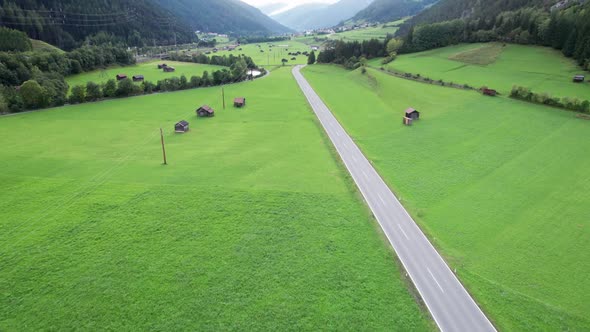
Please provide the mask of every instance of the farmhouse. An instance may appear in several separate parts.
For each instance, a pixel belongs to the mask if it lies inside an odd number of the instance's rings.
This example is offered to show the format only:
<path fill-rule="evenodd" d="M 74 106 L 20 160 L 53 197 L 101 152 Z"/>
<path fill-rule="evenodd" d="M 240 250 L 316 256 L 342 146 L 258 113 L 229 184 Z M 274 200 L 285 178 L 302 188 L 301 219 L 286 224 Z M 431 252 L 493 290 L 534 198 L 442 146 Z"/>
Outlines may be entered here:
<path fill-rule="evenodd" d="M 175 68 L 170 66 L 167 66 L 163 68 L 163 71 L 166 72 L 174 72 L 175 70 Z"/>
<path fill-rule="evenodd" d="M 134 82 L 144 81 L 144 76 L 142 75 L 134 75 L 132 78 Z"/>
<path fill-rule="evenodd" d="M 204 105 L 202 106 L 196 110 L 197 115 L 200 117 L 213 117 L 214 115 L 214 111 L 211 107 L 207 105 Z"/>
<path fill-rule="evenodd" d="M 245 106 L 246 104 L 246 98 L 242 97 L 239 97 L 234 99 L 234 107 L 240 108 Z"/>
<path fill-rule="evenodd" d="M 585 78 L 585 76 L 583 75 L 576 75 L 575 77 L 574 75 L 573 82 L 577 83 L 581 83 L 584 82 Z"/>
<path fill-rule="evenodd" d="M 484 95 L 491 96 L 493 97 L 497 95 L 497 91 L 493 89 L 491 89 L 484 87 L 483 89 L 482 87 L 482 92 Z"/>
<path fill-rule="evenodd" d="M 127 78 L 127 75 L 123 74 L 117 74 L 116 76 L 116 80 L 118 80 L 119 81 Z"/>
<path fill-rule="evenodd" d="M 157 65 L 158 69 L 162 69 L 167 67 L 167 64 L 163 63 L 164 64 L 159 64 Z"/>
<path fill-rule="evenodd" d="M 175 132 L 178 133 L 185 133 L 189 131 L 189 124 L 187 121 L 183 120 L 182 120 L 175 125 Z"/>
<path fill-rule="evenodd" d="M 405 117 L 406 117 L 412 120 L 418 120 L 420 117 L 420 112 L 419 112 L 413 108 L 408 108 L 405 112 Z"/>

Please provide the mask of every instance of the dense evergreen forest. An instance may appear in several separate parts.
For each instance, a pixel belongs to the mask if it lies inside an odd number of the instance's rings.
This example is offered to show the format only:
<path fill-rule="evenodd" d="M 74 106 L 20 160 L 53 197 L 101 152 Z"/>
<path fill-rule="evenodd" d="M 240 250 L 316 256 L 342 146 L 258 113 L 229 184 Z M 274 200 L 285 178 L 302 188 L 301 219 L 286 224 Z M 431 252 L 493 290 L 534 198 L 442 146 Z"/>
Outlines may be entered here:
<path fill-rule="evenodd" d="M 147 1 L 137 0 L 89 0 L 85 1 L 69 0 L 28 0 L 24 1 L 0 0 L 0 25 L 24 31 L 32 38 L 42 40 L 65 50 L 70 50 L 81 45 L 86 37 L 102 31 L 112 34 L 129 46 L 144 46 L 142 45 L 185 43 L 196 41 L 196 37 L 189 26 L 174 18 L 171 12 Z"/>
<path fill-rule="evenodd" d="M 261 11 L 245 3 L 237 0 L 153 0 L 161 6 L 169 10 L 181 20 L 183 20 L 194 30 L 221 32 L 237 36 L 265 36 L 290 32 L 290 29 L 286 28 L 262 13 Z"/>
<path fill-rule="evenodd" d="M 410 20 L 400 32 L 404 36 L 405 42 L 400 52 L 404 53 L 421 51 L 463 42 L 482 42 L 497 41 L 548 46 L 562 51 L 565 56 L 575 58 L 583 68 L 590 70 L 590 1 L 573 0 L 561 6 L 554 6 L 556 1 L 530 0 L 509 0 L 480 2 L 473 0 L 448 0 L 441 2 Z"/>

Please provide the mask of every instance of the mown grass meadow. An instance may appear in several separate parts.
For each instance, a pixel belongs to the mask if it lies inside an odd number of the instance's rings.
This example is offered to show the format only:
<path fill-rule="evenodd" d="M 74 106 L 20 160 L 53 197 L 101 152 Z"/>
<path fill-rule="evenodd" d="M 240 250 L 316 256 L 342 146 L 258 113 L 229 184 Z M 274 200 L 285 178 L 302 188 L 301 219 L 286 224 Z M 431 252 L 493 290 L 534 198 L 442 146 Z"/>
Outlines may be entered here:
<path fill-rule="evenodd" d="M 0 330 L 254 330 L 433 330 L 433 324 L 415 301 L 391 251 L 343 169 L 337 161 L 288 69 L 278 69 L 264 79 L 225 87 L 226 97 L 246 96 L 248 104 L 245 109 L 222 108 L 220 88 L 209 88 L 84 104 L 0 118 L 0 138 L 6 146 L 0 152 L 0 272 Z M 194 109 L 208 103 L 218 112 L 214 118 L 196 119 Z M 164 129 L 169 166 L 162 166 L 159 127 Z M 192 128 L 187 134 L 173 134 L 174 122 L 188 120 Z"/>
<path fill-rule="evenodd" d="M 590 121 L 577 118 L 574 113 L 502 98 L 485 97 L 476 92 L 441 87 L 395 78 L 372 68 L 363 76 L 359 70 L 351 72 L 332 66 L 313 65 L 304 69 L 304 74 L 429 236 L 478 302 L 500 330 L 515 331 L 542 330 L 567 330 L 580 331 L 590 329 L 590 321 L 587 314 L 590 310 L 590 285 L 586 280 L 589 272 L 590 226 L 588 217 L 590 182 L 586 172 L 590 167 L 590 147 L 585 142 L 590 130 Z M 412 127 L 402 126 L 403 110 L 411 106 L 422 112 L 421 119 Z"/>
<path fill-rule="evenodd" d="M 572 82 L 574 75 L 584 73 L 573 60 L 563 57 L 559 51 L 544 47 L 529 46 L 495 43 L 492 44 L 466 44 L 442 48 L 413 54 L 401 55 L 394 61 L 384 67 L 399 71 L 416 74 L 436 80 L 470 85 L 477 88 L 484 86 L 497 90 L 507 95 L 514 85 L 524 86 L 538 93 L 546 93 L 558 97 L 574 97 L 582 99 L 590 99 L 590 83 L 578 84 Z M 375 59 L 370 64 L 375 67 L 381 67 L 381 59 Z"/>
<path fill-rule="evenodd" d="M 97 83 L 105 83 L 111 79 L 116 79 L 116 75 L 121 74 L 127 75 L 130 79 L 135 75 L 143 75 L 146 81 L 149 81 L 155 84 L 158 80 L 162 80 L 167 78 L 185 76 L 190 80 L 191 76 L 196 76 L 201 77 L 204 71 L 208 71 L 210 75 L 214 71 L 223 69 L 223 66 L 210 65 L 162 60 L 164 61 L 152 61 L 124 67 L 118 66 L 111 67 L 104 70 L 98 70 L 66 77 L 66 81 L 71 87 L 77 85 L 84 85 L 90 81 Z M 175 68 L 175 72 L 165 72 L 161 69 L 156 68 L 158 63 L 164 63 Z"/>

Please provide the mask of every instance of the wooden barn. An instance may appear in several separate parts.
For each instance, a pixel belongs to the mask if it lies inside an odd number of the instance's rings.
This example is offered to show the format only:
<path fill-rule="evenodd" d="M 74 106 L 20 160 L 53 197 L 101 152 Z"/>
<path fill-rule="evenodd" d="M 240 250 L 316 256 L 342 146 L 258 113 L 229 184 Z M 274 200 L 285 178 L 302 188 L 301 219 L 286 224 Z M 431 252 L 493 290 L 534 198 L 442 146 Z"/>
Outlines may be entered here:
<path fill-rule="evenodd" d="M 487 96 L 491 96 L 494 97 L 498 94 L 496 90 L 492 89 L 490 89 L 485 87 L 483 88 L 482 89 L 482 93 Z"/>
<path fill-rule="evenodd" d="M 134 75 L 132 78 L 134 82 L 137 82 L 144 81 L 144 76 L 142 75 Z"/>
<path fill-rule="evenodd" d="M 197 115 L 200 117 L 213 117 L 214 115 L 214 111 L 211 107 L 207 105 L 204 105 L 202 106 L 196 110 Z"/>
<path fill-rule="evenodd" d="M 234 99 L 234 107 L 241 108 L 245 106 L 246 106 L 246 98 L 243 97 L 239 97 Z"/>
<path fill-rule="evenodd" d="M 119 81 L 127 78 L 127 75 L 123 74 L 117 74 L 116 76 L 116 80 Z"/>
<path fill-rule="evenodd" d="M 178 133 L 185 133 L 189 131 L 189 124 L 187 121 L 183 120 L 182 120 L 175 125 L 175 132 Z"/>
<path fill-rule="evenodd" d="M 158 69 L 162 69 L 167 67 L 167 64 L 165 63 L 161 63 L 163 64 L 159 64 L 157 65 Z"/>
<path fill-rule="evenodd" d="M 583 83 L 585 80 L 585 76 L 583 75 L 576 75 L 575 77 L 574 75 L 573 82 L 578 83 Z"/>
<path fill-rule="evenodd" d="M 163 71 L 166 72 L 174 72 L 175 70 L 175 68 L 170 66 L 167 66 L 163 68 Z"/>
<path fill-rule="evenodd" d="M 406 117 L 413 120 L 418 120 L 420 117 L 420 112 L 412 108 L 408 108 L 405 112 L 405 117 Z"/>

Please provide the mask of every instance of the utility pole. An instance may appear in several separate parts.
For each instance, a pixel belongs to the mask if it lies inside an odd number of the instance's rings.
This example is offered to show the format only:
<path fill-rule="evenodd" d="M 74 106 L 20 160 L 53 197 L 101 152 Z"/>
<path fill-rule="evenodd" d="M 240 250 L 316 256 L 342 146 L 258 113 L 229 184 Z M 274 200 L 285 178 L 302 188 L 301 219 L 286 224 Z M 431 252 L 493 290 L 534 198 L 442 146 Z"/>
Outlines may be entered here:
<path fill-rule="evenodd" d="M 225 103 L 225 99 L 224 88 L 222 85 L 222 94 L 223 106 L 224 111 L 226 107 Z"/>
<path fill-rule="evenodd" d="M 164 165 L 167 165 L 167 161 L 165 147 L 164 138 L 162 128 L 160 128 L 161 138 L 162 149 L 163 153 L 163 157 Z"/>

